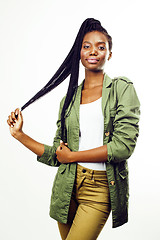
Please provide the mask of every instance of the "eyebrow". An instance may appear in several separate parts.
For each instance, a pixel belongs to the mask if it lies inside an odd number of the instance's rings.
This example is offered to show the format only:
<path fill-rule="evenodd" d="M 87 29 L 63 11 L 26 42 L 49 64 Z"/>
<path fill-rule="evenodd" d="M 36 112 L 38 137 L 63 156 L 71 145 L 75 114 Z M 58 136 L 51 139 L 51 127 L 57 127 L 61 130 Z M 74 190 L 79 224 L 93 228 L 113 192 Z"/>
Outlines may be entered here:
<path fill-rule="evenodd" d="M 106 44 L 106 42 L 100 41 L 97 42 L 101 44 Z"/>
<path fill-rule="evenodd" d="M 106 46 L 106 42 L 100 41 L 98 41 L 98 44 L 105 44 Z M 88 41 L 84 41 L 83 43 L 87 43 L 91 44 L 92 43 Z"/>

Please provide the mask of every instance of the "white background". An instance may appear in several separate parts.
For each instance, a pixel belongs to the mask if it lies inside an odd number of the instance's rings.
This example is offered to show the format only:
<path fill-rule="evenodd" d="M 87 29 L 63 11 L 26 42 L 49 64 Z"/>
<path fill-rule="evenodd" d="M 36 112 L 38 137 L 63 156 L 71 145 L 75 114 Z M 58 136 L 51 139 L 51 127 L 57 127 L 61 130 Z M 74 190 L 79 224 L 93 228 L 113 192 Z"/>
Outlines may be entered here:
<path fill-rule="evenodd" d="M 98 239 L 149 240 L 156 240 L 160 239 L 159 217 L 160 213 L 160 184 L 159 127 L 159 59 L 160 49 L 159 44 L 160 40 L 159 31 L 159 2 L 155 0 L 150 1 L 146 0 L 114 0 L 110 1 L 106 0 L 86 0 L 76 1 L 70 0 L 66 1 L 48 0 L 0 0 L 0 102 L 1 106 L 0 121 L 0 146 L 1 150 L 0 167 L 0 240 L 29 240 L 60 239 L 56 222 L 49 217 L 50 196 L 54 177 L 57 169 L 47 166 L 36 161 L 36 156 L 14 139 L 10 135 L 6 121 L 11 111 L 21 106 L 46 84 L 60 65 L 69 51 L 72 45 L 81 24 L 86 18 L 91 17 L 98 18 L 111 35 L 113 39 L 113 56 L 105 70 L 108 75 L 112 77 L 123 75 L 128 77 L 133 81 L 141 103 L 140 136 L 134 153 L 129 160 L 130 178 L 130 196 L 129 223 L 117 229 L 112 229 L 111 215 Z M 54 136 L 59 105 L 60 100 L 67 90 L 68 80 L 46 96 L 30 106 L 23 112 L 24 120 L 24 132 L 41 142 L 51 145 Z M 84 76 L 84 72 L 81 68 L 80 83 Z"/>

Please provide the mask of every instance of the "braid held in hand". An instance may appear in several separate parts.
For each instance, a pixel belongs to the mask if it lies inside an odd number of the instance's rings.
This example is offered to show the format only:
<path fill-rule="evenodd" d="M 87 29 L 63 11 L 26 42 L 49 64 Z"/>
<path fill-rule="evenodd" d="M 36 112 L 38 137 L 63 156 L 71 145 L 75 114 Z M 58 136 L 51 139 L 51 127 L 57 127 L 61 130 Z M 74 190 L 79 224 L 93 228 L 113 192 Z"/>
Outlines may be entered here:
<path fill-rule="evenodd" d="M 75 92 L 76 95 L 76 90 L 78 86 L 79 69 L 80 57 L 80 53 L 83 40 L 84 37 L 86 33 L 94 31 L 98 31 L 101 32 L 107 36 L 109 47 L 110 52 L 112 48 L 112 39 L 111 37 L 106 30 L 101 25 L 100 21 L 97 20 L 93 18 L 87 18 L 82 24 L 77 35 L 73 45 L 70 51 L 65 59 L 59 68 L 47 84 L 34 96 L 24 105 L 22 106 L 21 111 L 23 110 L 38 99 L 46 94 L 56 87 L 62 82 L 70 75 L 70 79 L 68 88 L 64 104 L 61 115 L 61 117 L 62 141 L 64 138 L 65 114 L 71 101 Z"/>

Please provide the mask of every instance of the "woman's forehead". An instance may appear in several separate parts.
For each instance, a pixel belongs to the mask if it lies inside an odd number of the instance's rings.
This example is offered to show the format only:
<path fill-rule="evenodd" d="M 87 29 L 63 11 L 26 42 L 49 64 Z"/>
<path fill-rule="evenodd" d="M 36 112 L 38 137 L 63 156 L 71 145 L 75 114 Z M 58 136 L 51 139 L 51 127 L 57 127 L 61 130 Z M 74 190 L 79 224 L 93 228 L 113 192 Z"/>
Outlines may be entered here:
<path fill-rule="evenodd" d="M 104 42 L 104 43 L 108 42 L 107 36 L 103 33 L 98 31 L 94 31 L 86 33 L 83 39 L 83 43 L 85 41 L 90 41 L 93 42 L 91 41 Z"/>

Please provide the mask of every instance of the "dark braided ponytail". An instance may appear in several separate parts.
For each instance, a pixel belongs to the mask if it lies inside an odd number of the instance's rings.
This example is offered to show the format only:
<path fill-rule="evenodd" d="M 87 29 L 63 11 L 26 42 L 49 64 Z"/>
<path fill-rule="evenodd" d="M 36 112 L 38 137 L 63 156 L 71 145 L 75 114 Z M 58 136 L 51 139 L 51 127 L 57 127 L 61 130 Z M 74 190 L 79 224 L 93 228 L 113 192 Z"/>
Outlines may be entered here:
<path fill-rule="evenodd" d="M 109 49 L 111 52 L 112 46 L 112 39 L 110 35 L 108 33 L 101 25 L 100 21 L 97 20 L 92 18 L 87 18 L 82 24 L 80 28 L 74 43 L 69 53 L 62 64 L 54 75 L 46 85 L 33 97 L 21 108 L 21 111 L 25 109 L 27 107 L 32 103 L 49 92 L 56 87 L 62 82 L 70 75 L 70 79 L 68 88 L 66 96 L 61 115 L 61 123 L 62 137 L 61 135 L 62 140 L 64 140 L 64 136 L 65 116 L 66 112 L 76 90 L 78 86 L 79 68 L 80 53 L 83 39 L 86 33 L 88 32 L 97 31 L 101 32 L 105 34 L 108 40 L 109 45 Z"/>

